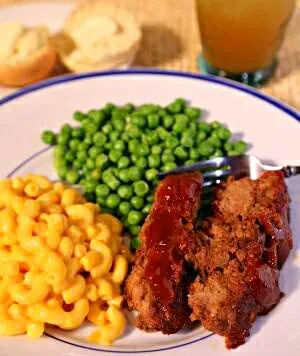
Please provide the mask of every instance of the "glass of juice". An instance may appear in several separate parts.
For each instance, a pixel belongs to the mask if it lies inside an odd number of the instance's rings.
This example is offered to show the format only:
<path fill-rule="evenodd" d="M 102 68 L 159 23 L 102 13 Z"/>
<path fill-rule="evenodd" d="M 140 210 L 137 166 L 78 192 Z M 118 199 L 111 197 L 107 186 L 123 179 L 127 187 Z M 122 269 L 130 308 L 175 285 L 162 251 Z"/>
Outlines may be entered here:
<path fill-rule="evenodd" d="M 296 0 L 196 0 L 197 12 L 202 43 L 202 52 L 198 59 L 200 70 L 209 74 L 217 75 L 239 81 L 252 86 L 259 86 L 271 78 L 276 68 L 277 62 L 277 54 L 283 40 L 286 28 L 293 13 Z"/>

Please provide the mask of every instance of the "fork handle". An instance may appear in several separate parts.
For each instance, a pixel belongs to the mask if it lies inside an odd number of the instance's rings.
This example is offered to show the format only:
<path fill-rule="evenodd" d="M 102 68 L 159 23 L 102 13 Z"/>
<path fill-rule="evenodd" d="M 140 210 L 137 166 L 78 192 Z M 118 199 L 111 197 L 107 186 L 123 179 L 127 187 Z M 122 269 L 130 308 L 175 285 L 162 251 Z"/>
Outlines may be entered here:
<path fill-rule="evenodd" d="M 294 176 L 300 174 L 300 166 L 286 166 L 282 168 L 282 170 L 284 174 L 285 177 L 288 178 L 292 176 Z"/>

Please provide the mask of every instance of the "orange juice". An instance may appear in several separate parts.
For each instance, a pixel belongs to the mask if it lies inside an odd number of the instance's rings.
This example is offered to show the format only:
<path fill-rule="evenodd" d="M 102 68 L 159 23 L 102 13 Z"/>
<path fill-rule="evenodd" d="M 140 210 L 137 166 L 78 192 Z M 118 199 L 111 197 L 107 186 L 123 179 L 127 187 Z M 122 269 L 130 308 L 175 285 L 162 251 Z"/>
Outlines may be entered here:
<path fill-rule="evenodd" d="M 295 4 L 295 0 L 197 0 L 197 11 L 200 29 L 203 48 L 203 56 L 210 66 L 217 68 L 226 72 L 235 73 L 252 72 L 272 66 L 278 50 L 280 48 L 284 35 L 285 29 L 293 12 Z"/>

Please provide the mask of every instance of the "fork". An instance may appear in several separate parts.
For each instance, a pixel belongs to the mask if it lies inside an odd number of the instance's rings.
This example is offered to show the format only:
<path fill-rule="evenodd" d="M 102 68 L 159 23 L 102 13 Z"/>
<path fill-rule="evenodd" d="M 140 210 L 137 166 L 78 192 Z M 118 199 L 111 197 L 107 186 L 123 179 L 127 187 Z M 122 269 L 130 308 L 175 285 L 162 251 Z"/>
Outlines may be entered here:
<path fill-rule="evenodd" d="M 286 178 L 299 174 L 300 174 L 300 166 L 274 166 L 263 164 L 258 158 L 253 155 L 238 155 L 240 156 L 226 157 L 220 157 L 195 163 L 191 165 L 178 167 L 170 171 L 158 173 L 158 177 L 162 178 L 168 175 L 189 172 L 206 170 L 207 169 L 212 171 L 202 173 L 204 181 L 204 187 L 210 187 L 218 184 L 225 178 L 230 175 L 238 179 L 239 178 L 247 176 L 254 180 L 258 178 L 260 174 L 266 171 L 282 171 Z"/>

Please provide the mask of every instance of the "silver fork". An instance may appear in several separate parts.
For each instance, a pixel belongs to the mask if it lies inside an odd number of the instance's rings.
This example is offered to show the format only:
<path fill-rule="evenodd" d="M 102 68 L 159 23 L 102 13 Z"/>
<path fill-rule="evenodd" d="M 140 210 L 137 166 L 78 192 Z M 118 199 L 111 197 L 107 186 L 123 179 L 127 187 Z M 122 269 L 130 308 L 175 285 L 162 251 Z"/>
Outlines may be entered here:
<path fill-rule="evenodd" d="M 257 179 L 260 175 L 262 173 L 266 171 L 282 171 L 286 178 L 299 174 L 300 174 L 300 166 L 273 166 L 264 164 L 256 157 L 252 155 L 238 155 L 240 156 L 228 157 L 221 157 L 204 161 L 201 161 L 191 165 L 179 167 L 167 172 L 158 173 L 159 178 L 162 178 L 168 175 L 197 171 L 202 171 L 208 169 L 213 171 L 203 173 L 204 183 L 204 187 L 210 187 L 219 184 L 227 176 L 231 175 L 238 179 L 239 178 L 248 176 L 252 179 Z"/>

